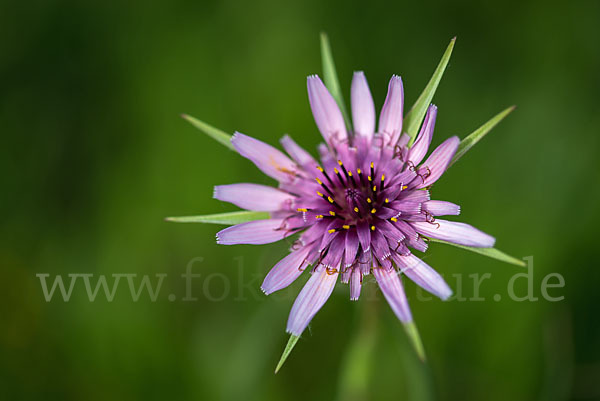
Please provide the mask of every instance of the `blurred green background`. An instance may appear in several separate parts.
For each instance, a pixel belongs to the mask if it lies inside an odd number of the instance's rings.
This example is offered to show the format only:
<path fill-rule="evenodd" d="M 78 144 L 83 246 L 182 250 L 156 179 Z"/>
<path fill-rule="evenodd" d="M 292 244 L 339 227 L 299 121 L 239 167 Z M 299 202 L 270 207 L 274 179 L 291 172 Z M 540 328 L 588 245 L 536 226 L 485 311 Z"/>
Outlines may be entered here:
<path fill-rule="evenodd" d="M 334 399 L 413 400 L 600 400 L 600 339 L 597 246 L 599 184 L 599 1 L 572 1 L 556 7 L 545 1 L 460 2 L 352 2 L 209 1 L 120 2 L 53 0 L 0 3 L 0 101 L 2 204 L 0 255 L 0 399 L 115 400 L 330 400 Z M 229 132 L 237 130 L 274 144 L 286 132 L 312 151 L 320 138 L 310 113 L 305 86 L 306 75 L 320 72 L 319 31 L 328 31 L 346 100 L 353 70 L 365 70 L 378 108 L 382 106 L 390 76 L 396 72 L 404 78 L 407 106 L 411 105 L 425 85 L 451 37 L 458 36 L 454 54 L 434 100 L 439 109 L 434 146 L 452 134 L 464 136 L 505 107 L 515 104 L 519 107 L 436 184 L 433 196 L 462 204 L 462 219 L 498 237 L 497 246 L 516 257 L 534 256 L 533 290 L 538 302 L 514 302 L 507 298 L 507 282 L 523 269 L 435 243 L 425 257 L 459 291 L 454 273 L 462 277 L 462 295 L 473 298 L 472 274 L 492 273 L 478 291 L 485 301 L 419 301 L 413 283 L 406 286 L 429 361 L 421 364 L 407 343 L 403 330 L 371 282 L 366 287 L 372 298 L 349 303 L 347 286 L 340 285 L 303 337 L 279 375 L 272 372 L 286 342 L 285 325 L 291 304 L 306 277 L 281 293 L 267 298 L 258 289 L 263 276 L 286 251 L 286 243 L 262 246 L 216 246 L 213 236 L 220 226 L 167 224 L 163 217 L 236 210 L 211 198 L 213 185 L 237 182 L 273 183 L 247 161 L 199 133 L 178 116 L 185 111 Z M 155 303 L 145 293 L 135 303 L 123 278 L 112 303 L 102 293 L 91 303 L 80 280 L 67 303 L 57 293 L 51 302 L 44 301 L 38 273 L 59 274 L 100 274 L 146 274 L 167 274 Z M 560 303 L 541 300 L 540 285 L 546 273 L 562 273 L 566 287 L 550 290 L 552 295 L 566 297 Z M 181 275 L 196 257 L 192 292 L 198 301 L 182 302 L 187 290 Z M 516 293 L 527 293 L 527 280 L 518 279 Z"/>

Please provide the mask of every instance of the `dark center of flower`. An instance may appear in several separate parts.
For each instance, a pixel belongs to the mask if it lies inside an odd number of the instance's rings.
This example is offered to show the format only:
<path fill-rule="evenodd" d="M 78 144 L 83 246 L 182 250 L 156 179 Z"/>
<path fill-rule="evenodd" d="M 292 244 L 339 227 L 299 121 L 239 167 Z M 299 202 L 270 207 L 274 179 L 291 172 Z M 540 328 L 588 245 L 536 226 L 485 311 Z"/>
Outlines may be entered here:
<path fill-rule="evenodd" d="M 354 171 L 347 170 L 342 161 L 338 160 L 339 168 L 335 167 L 332 174 L 321 167 L 317 167 L 326 180 L 316 179 L 317 183 L 324 189 L 316 193 L 330 204 L 328 210 L 320 210 L 320 218 L 328 217 L 341 219 L 344 223 L 341 229 L 346 229 L 362 222 L 367 222 L 370 226 L 376 214 L 388 201 L 385 197 L 385 175 L 377 172 L 374 163 L 370 163 L 369 173 L 365 174 L 359 167 Z"/>

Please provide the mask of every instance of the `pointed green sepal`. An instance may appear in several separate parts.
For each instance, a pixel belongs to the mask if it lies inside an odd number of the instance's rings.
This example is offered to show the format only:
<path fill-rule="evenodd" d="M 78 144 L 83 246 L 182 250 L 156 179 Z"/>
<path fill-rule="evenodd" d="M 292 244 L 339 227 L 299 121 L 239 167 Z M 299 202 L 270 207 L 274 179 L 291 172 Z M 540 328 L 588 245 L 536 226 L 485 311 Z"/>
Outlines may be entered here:
<path fill-rule="evenodd" d="M 409 341 L 417 354 L 420 360 L 424 362 L 426 359 L 424 348 L 417 328 L 414 322 L 403 322 L 403 327 L 408 337 Z"/>
<path fill-rule="evenodd" d="M 270 219 L 270 214 L 266 212 L 244 211 L 238 211 L 236 212 L 222 213 L 216 214 L 193 216 L 169 217 L 165 219 L 166 221 L 184 223 L 203 223 L 216 224 L 233 225 L 258 220 Z"/>
<path fill-rule="evenodd" d="M 484 248 L 472 247 L 456 244 L 449 242 L 437 239 L 429 238 L 430 241 L 440 243 L 451 245 L 460 248 L 486 256 L 507 263 L 523 267 L 526 267 L 526 263 L 524 261 L 511 256 L 495 248 Z"/>
<path fill-rule="evenodd" d="M 480 127 L 478 128 L 466 137 L 462 139 L 460 143 L 457 151 L 455 155 L 451 161 L 449 167 L 453 164 L 485 136 L 489 132 L 501 121 L 517 107 L 515 106 L 511 106 L 496 115 Z"/>
<path fill-rule="evenodd" d="M 340 108 L 348 129 L 351 129 L 351 124 L 345 105 L 341 91 L 337 74 L 327 34 L 322 31 L 320 37 L 321 50 L 322 66 L 324 83 Z"/>
<path fill-rule="evenodd" d="M 281 357 L 277 365 L 275 370 L 275 374 L 277 374 L 285 362 L 288 357 L 295 346 L 300 336 L 290 335 L 290 337 Z"/>
<path fill-rule="evenodd" d="M 191 123 L 195 127 L 213 139 L 229 148 L 229 149 L 234 150 L 231 140 L 232 136 L 219 129 L 216 128 L 193 117 L 186 114 L 181 114 L 182 118 Z"/>
<path fill-rule="evenodd" d="M 456 39 L 455 36 L 450 42 L 444 54 L 427 85 L 411 109 L 406 115 L 403 124 L 404 128 L 403 130 L 411 137 L 409 144 L 412 144 L 415 138 L 429 106 L 446 68 L 451 56 Z"/>

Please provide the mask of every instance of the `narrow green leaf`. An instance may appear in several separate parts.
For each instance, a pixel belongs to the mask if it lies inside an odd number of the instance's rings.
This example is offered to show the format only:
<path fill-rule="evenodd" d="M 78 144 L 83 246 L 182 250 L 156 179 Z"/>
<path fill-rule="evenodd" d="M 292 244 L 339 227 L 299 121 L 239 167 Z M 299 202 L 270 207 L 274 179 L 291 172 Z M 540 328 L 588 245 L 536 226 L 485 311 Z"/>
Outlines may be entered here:
<path fill-rule="evenodd" d="M 408 337 L 410 342 L 418 356 L 421 361 L 425 361 L 426 359 L 424 348 L 417 328 L 414 322 L 407 323 L 403 323 L 403 327 Z"/>
<path fill-rule="evenodd" d="M 180 116 L 204 133 L 218 142 L 219 142 L 227 147 L 232 150 L 235 150 L 231 142 L 231 136 L 223 131 L 218 129 L 195 118 L 186 114 L 183 114 Z"/>
<path fill-rule="evenodd" d="M 243 211 L 237 211 L 235 212 L 223 213 L 206 215 L 192 216 L 168 217 L 165 219 L 166 221 L 184 223 L 203 223 L 216 224 L 233 225 L 258 220 L 269 219 L 270 217 L 269 213 L 265 212 Z"/>
<path fill-rule="evenodd" d="M 426 113 L 428 106 L 430 105 L 436 90 L 443 75 L 451 56 L 456 39 L 456 37 L 452 39 L 427 85 L 411 109 L 405 117 L 403 125 L 405 126 L 404 131 L 411 137 L 410 144 L 413 142 Z"/>
<path fill-rule="evenodd" d="M 502 261 L 511 264 L 523 267 L 526 267 L 526 263 L 522 260 L 513 257 L 495 248 L 482 248 L 472 247 L 460 245 L 445 241 L 431 238 L 429 238 L 430 241 L 440 243 L 451 245 L 460 248 L 474 252 L 482 255 Z"/>
<path fill-rule="evenodd" d="M 496 115 L 491 119 L 471 133 L 460 142 L 458 149 L 455 155 L 451 161 L 449 167 L 453 164 L 485 136 L 489 132 L 501 121 L 517 107 L 515 106 L 511 106 Z"/>
<path fill-rule="evenodd" d="M 350 120 L 347 113 L 336 70 L 327 34 L 322 31 L 320 37 L 322 64 L 324 83 L 339 106 L 348 129 L 352 127 Z"/>
<path fill-rule="evenodd" d="M 297 342 L 300 337 L 298 336 L 290 335 L 290 337 L 281 357 L 277 365 L 275 370 L 275 374 L 277 374 L 285 362 L 288 357 L 295 346 Z"/>

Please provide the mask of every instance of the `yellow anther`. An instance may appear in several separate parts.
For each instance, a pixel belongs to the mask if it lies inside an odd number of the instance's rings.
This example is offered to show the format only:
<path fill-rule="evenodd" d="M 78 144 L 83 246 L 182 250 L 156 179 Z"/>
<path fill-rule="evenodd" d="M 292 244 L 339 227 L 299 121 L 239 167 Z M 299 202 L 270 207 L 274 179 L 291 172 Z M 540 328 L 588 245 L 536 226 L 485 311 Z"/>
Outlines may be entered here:
<path fill-rule="evenodd" d="M 343 225 L 342 227 L 347 230 L 351 227 L 348 225 Z"/>
<path fill-rule="evenodd" d="M 321 172 L 324 172 L 324 169 L 320 166 L 315 167 Z"/>
<path fill-rule="evenodd" d="M 317 190 L 317 194 L 322 197 L 324 196 L 323 193 L 322 193 L 318 191 Z"/>
<path fill-rule="evenodd" d="M 357 169 L 357 174 L 361 174 L 362 172 L 360 168 Z"/>
<path fill-rule="evenodd" d="M 322 182 L 319 178 L 315 178 L 318 184 L 321 185 L 322 185 Z"/>
<path fill-rule="evenodd" d="M 398 221 L 396 217 L 392 217 L 390 220 L 394 222 L 397 222 Z"/>
<path fill-rule="evenodd" d="M 404 186 L 401 187 L 401 190 L 404 190 L 408 188 L 405 184 Z"/>
<path fill-rule="evenodd" d="M 375 227 L 373 224 L 371 227 L 371 231 L 375 231 Z"/>
<path fill-rule="evenodd" d="M 374 162 L 371 162 L 370 164 L 370 168 L 374 168 Z"/>
<path fill-rule="evenodd" d="M 318 215 L 314 217 L 317 219 L 321 219 L 325 217 L 322 215 Z"/>
<path fill-rule="evenodd" d="M 374 185 L 373 188 L 374 193 L 375 192 L 377 187 Z"/>
<path fill-rule="evenodd" d="M 372 178 L 369 174 L 368 179 L 368 181 L 372 181 Z"/>
<path fill-rule="evenodd" d="M 329 195 L 327 198 L 330 203 L 334 203 L 334 201 Z"/>
<path fill-rule="evenodd" d="M 372 214 L 376 213 L 376 209 L 374 207 L 371 211 Z"/>
<path fill-rule="evenodd" d="M 385 203 L 389 203 L 389 198 L 385 198 Z"/>
<path fill-rule="evenodd" d="M 348 171 L 348 174 L 351 178 L 353 175 L 351 171 Z"/>
<path fill-rule="evenodd" d="M 382 175 L 381 179 L 382 183 L 385 179 L 385 175 Z"/>
<path fill-rule="evenodd" d="M 339 170 L 336 168 L 334 168 L 334 170 L 335 174 L 339 174 Z"/>
<path fill-rule="evenodd" d="M 370 203 L 372 203 L 372 200 L 369 198 L 367 198 L 367 202 Z"/>
<path fill-rule="evenodd" d="M 297 211 L 300 212 L 306 212 L 309 211 L 305 208 L 298 208 Z"/>
<path fill-rule="evenodd" d="M 328 230 L 329 233 L 333 233 L 337 230 L 333 229 Z"/>
<path fill-rule="evenodd" d="M 331 216 L 335 216 L 336 215 L 334 211 L 329 211 L 329 213 Z"/>
<path fill-rule="evenodd" d="M 339 166 L 342 166 L 343 164 L 341 160 L 336 161 L 338 162 Z"/>
<path fill-rule="evenodd" d="M 357 214 L 359 211 L 358 207 L 354 207 L 354 210 Z"/>

